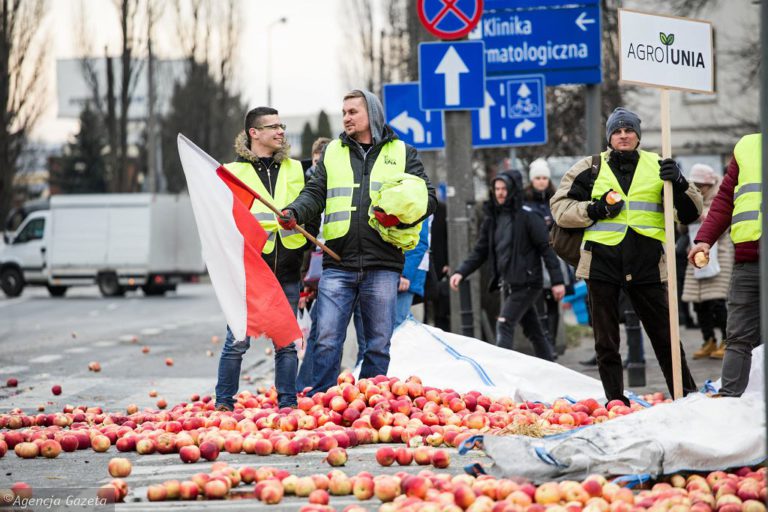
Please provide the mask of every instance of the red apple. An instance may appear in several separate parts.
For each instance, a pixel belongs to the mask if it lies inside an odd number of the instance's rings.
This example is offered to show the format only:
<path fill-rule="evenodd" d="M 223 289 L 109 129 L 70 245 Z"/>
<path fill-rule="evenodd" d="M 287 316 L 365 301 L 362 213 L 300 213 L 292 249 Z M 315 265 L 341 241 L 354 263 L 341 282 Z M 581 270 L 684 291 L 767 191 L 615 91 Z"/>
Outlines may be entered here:
<path fill-rule="evenodd" d="M 405 447 L 398 447 L 395 453 L 395 459 L 399 465 L 404 466 L 410 465 L 413 460 L 413 453 L 409 448 Z"/>
<path fill-rule="evenodd" d="M 342 448 L 337 447 L 331 449 L 328 453 L 326 458 L 327 462 L 332 466 L 336 467 L 345 465 L 348 459 L 346 450 Z"/>
<path fill-rule="evenodd" d="M 202 457 L 209 461 L 213 461 L 217 459 L 219 455 L 220 449 L 217 443 L 210 441 L 205 441 L 199 445 L 200 452 Z"/>
<path fill-rule="evenodd" d="M 385 446 L 378 449 L 375 455 L 376 460 L 380 465 L 384 466 L 388 466 L 392 465 L 395 460 L 395 451 L 393 448 Z"/>
<path fill-rule="evenodd" d="M 147 489 L 147 499 L 150 501 L 164 501 L 167 497 L 167 490 L 164 485 L 160 484 L 150 485 Z"/>
<path fill-rule="evenodd" d="M 431 462 L 434 467 L 442 469 L 448 467 L 450 464 L 450 456 L 447 451 L 441 450 L 436 450 L 432 453 Z"/>
<path fill-rule="evenodd" d="M 185 463 L 195 463 L 200 459 L 201 455 L 200 449 L 195 445 L 188 445 L 180 448 L 179 453 L 180 459 Z"/>
<path fill-rule="evenodd" d="M 62 452 L 62 448 L 59 442 L 52 439 L 48 439 L 43 441 L 40 447 L 40 454 L 47 458 L 56 458 Z"/>
<path fill-rule="evenodd" d="M 310 493 L 308 502 L 312 504 L 323 505 L 328 505 L 330 498 L 328 492 L 325 490 L 320 489 L 316 489 Z"/>
<path fill-rule="evenodd" d="M 59 385 L 54 385 L 53 387 L 52 385 L 51 391 L 53 395 L 60 395 L 62 392 L 62 387 Z"/>
<path fill-rule="evenodd" d="M 180 483 L 179 491 L 179 495 L 180 499 L 185 500 L 195 500 L 199 493 L 199 489 L 196 483 L 190 480 L 185 480 Z"/>

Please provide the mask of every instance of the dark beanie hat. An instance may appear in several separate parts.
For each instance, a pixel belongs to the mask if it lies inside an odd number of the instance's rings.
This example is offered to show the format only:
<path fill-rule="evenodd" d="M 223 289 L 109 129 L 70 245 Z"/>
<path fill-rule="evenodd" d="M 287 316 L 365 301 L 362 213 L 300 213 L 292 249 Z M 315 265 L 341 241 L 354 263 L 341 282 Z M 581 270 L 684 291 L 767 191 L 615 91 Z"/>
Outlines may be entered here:
<path fill-rule="evenodd" d="M 611 136 L 616 131 L 622 128 L 628 128 L 633 130 L 637 135 L 639 140 L 641 137 L 641 130 L 640 126 L 641 122 L 640 118 L 634 113 L 622 107 L 617 107 L 610 115 L 606 123 L 606 139 L 609 145 Z"/>

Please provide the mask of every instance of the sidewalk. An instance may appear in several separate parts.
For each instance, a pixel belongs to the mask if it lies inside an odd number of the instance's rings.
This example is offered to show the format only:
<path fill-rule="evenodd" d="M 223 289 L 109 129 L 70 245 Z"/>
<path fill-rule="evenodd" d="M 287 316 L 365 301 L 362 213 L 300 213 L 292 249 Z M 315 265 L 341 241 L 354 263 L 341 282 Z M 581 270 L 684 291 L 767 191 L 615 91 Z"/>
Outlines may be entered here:
<path fill-rule="evenodd" d="M 702 387 L 707 379 L 717 380 L 720 376 L 722 361 L 709 358 L 694 360 L 692 354 L 702 345 L 702 336 L 699 329 L 687 329 L 680 325 L 680 333 L 687 361 L 697 386 Z M 647 335 L 643 332 L 645 359 L 646 386 L 630 388 L 626 369 L 624 380 L 626 389 L 630 389 L 639 395 L 661 391 L 669 395 L 667 386 Z M 597 366 L 587 367 L 578 362 L 590 359 L 594 353 L 594 339 L 590 337 L 582 337 L 579 347 L 568 347 L 563 355 L 559 357 L 557 362 L 569 368 L 599 380 Z M 621 329 L 622 346 L 621 347 L 622 357 L 626 358 L 627 347 L 623 323 Z"/>

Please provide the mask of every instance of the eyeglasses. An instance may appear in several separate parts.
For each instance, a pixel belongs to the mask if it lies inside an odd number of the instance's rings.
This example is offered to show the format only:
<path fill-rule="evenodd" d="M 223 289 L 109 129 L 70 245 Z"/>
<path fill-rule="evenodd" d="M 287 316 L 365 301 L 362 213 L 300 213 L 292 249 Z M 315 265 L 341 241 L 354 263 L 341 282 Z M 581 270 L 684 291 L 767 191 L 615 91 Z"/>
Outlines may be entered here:
<path fill-rule="evenodd" d="M 267 125 L 259 127 L 254 127 L 258 130 L 268 129 L 272 130 L 276 130 L 280 129 L 284 131 L 286 130 L 286 125 L 282 123 L 278 123 L 280 124 L 275 124 Z"/>

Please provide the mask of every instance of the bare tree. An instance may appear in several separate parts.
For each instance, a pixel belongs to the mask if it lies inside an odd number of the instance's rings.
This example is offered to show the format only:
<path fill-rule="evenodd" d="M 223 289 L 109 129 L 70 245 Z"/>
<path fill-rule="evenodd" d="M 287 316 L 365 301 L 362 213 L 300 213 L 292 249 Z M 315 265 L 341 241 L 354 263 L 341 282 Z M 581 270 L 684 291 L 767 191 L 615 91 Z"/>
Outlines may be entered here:
<path fill-rule="evenodd" d="M 0 129 L 0 219 L 4 219 L 13 202 L 13 180 L 19 165 L 19 157 L 31 128 L 39 117 L 44 106 L 44 60 L 48 46 L 47 40 L 42 40 L 40 35 L 44 27 L 43 22 L 47 8 L 45 0 L 2 0 L 0 8 L 0 100 L 4 107 L 1 112 Z"/>

